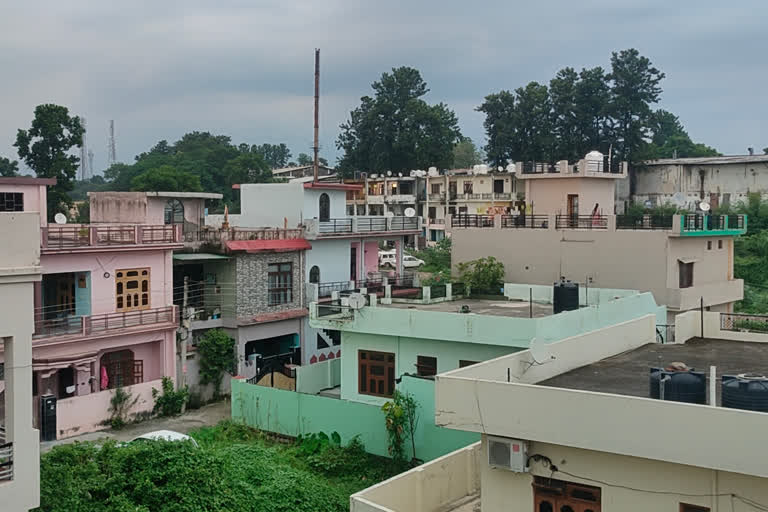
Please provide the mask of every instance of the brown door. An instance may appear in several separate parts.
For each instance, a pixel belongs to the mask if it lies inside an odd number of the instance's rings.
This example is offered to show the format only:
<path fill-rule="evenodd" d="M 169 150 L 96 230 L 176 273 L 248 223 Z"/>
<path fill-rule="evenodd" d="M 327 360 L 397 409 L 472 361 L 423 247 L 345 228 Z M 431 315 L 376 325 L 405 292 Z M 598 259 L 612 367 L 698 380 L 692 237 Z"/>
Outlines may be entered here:
<path fill-rule="evenodd" d="M 577 194 L 569 194 L 567 197 L 567 213 L 569 217 L 575 217 L 579 215 L 579 198 Z"/>

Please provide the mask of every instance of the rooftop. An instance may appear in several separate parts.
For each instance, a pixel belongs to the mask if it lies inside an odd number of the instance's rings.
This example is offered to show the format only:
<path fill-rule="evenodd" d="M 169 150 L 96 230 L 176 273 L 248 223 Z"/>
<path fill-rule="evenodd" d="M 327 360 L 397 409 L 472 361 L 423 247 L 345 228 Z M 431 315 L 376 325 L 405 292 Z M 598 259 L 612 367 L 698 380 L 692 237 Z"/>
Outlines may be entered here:
<path fill-rule="evenodd" d="M 56 178 L 39 178 L 27 176 L 18 176 L 14 177 L 0 177 L 0 185 L 55 185 L 57 182 Z"/>
<path fill-rule="evenodd" d="M 147 197 L 157 197 L 180 198 L 187 198 L 210 199 L 223 199 L 223 194 L 218 193 L 196 192 L 146 192 Z"/>
<path fill-rule="evenodd" d="M 414 309 L 422 311 L 427 311 L 457 313 L 465 305 L 470 307 L 470 314 L 522 318 L 530 318 L 530 309 L 528 301 L 497 299 L 492 300 L 471 298 L 472 299 L 455 299 L 450 301 L 428 304 L 394 303 L 390 305 L 382 305 L 382 307 L 404 309 Z M 553 314 L 552 305 L 533 302 L 532 306 L 534 318 L 548 316 Z"/>
<path fill-rule="evenodd" d="M 673 362 L 683 362 L 689 367 L 708 374 L 710 365 L 716 366 L 718 376 L 751 373 L 768 375 L 768 343 L 752 343 L 700 338 L 688 341 L 684 344 L 648 344 L 633 350 L 598 361 L 538 383 L 538 385 L 648 398 L 649 394 L 649 369 L 653 367 L 664 367 Z"/>
<path fill-rule="evenodd" d="M 302 170 L 313 169 L 313 165 L 312 164 L 308 165 L 289 167 L 274 169 L 272 171 L 273 174 L 283 174 L 297 171 Z M 323 169 L 334 170 L 334 168 L 329 166 L 323 165 L 319 165 L 318 168 Z"/>
<path fill-rule="evenodd" d="M 736 155 L 713 157 L 701 157 L 669 159 L 661 159 L 645 161 L 644 165 L 654 166 L 655 165 L 698 165 L 729 164 L 768 162 L 768 153 L 761 155 Z"/>

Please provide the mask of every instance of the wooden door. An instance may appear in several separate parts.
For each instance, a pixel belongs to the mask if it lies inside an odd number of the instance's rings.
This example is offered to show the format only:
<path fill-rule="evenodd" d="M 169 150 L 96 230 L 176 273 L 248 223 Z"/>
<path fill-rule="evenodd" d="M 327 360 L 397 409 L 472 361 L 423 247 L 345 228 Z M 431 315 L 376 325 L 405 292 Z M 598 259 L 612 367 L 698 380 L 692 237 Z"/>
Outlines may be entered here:
<path fill-rule="evenodd" d="M 569 217 L 574 217 L 579 215 L 579 196 L 576 194 L 569 194 L 567 197 L 567 213 Z"/>

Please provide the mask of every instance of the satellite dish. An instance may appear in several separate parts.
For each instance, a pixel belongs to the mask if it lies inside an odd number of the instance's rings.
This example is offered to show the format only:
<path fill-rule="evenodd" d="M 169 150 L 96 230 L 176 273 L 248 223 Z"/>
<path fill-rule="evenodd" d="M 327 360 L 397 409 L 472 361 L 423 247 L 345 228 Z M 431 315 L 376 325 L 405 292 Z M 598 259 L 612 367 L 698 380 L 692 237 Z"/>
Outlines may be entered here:
<path fill-rule="evenodd" d="M 644 203 L 645 208 L 652 208 L 653 206 L 653 202 L 650 200 L 646 200 Z"/>
<path fill-rule="evenodd" d="M 414 208 L 410 207 L 409 207 L 404 210 L 404 215 L 407 217 L 414 217 L 416 213 L 416 211 Z"/>
<path fill-rule="evenodd" d="M 686 202 L 686 195 L 681 192 L 676 192 L 672 197 L 672 203 L 676 206 L 681 208 L 685 206 Z"/>
<path fill-rule="evenodd" d="M 511 173 L 515 173 L 516 172 L 516 168 L 515 164 L 510 164 L 512 163 L 508 164 L 506 168 L 507 172 Z"/>
<path fill-rule="evenodd" d="M 703 201 L 699 203 L 699 207 L 701 211 L 706 212 L 710 210 L 711 208 L 710 204 L 704 201 Z"/>
<path fill-rule="evenodd" d="M 387 176 L 390 177 L 392 176 L 392 172 L 391 171 L 387 171 Z"/>
<path fill-rule="evenodd" d="M 549 345 L 543 342 L 538 340 L 537 338 L 533 338 L 530 343 L 529 350 L 533 359 L 535 363 L 539 364 L 543 364 L 552 360 L 556 358 L 551 354 L 551 351 Z"/>
<path fill-rule="evenodd" d="M 401 171 L 399 174 L 398 172 L 398 175 L 399 177 L 403 177 L 403 175 Z"/>
<path fill-rule="evenodd" d="M 362 294 L 358 293 L 351 293 L 348 298 L 348 304 L 351 310 L 358 310 L 362 308 L 366 305 L 366 298 Z"/>
<path fill-rule="evenodd" d="M 67 222 L 67 217 L 62 213 L 58 213 L 54 216 L 54 220 L 56 224 L 66 224 Z"/>
<path fill-rule="evenodd" d="M 504 168 L 502 166 L 498 166 L 497 170 L 500 172 L 503 172 L 504 170 Z"/>

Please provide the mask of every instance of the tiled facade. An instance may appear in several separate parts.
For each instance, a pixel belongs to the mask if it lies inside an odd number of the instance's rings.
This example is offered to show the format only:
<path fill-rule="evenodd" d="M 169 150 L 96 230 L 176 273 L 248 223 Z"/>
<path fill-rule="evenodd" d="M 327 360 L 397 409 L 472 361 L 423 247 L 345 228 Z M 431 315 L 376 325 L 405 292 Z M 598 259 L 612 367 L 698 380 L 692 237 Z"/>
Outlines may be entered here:
<path fill-rule="evenodd" d="M 302 302 L 304 266 L 304 260 L 301 256 L 302 252 L 288 252 L 284 253 L 252 254 L 237 254 L 235 263 L 236 267 L 235 273 L 238 283 L 236 295 L 236 313 L 238 318 L 247 318 L 270 313 L 277 313 L 295 310 L 302 308 Z M 275 263 L 292 263 L 292 300 L 286 303 L 272 306 L 269 305 L 268 265 Z"/>

